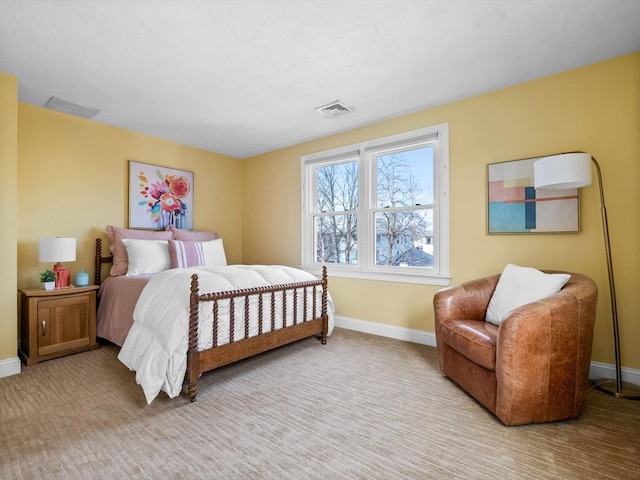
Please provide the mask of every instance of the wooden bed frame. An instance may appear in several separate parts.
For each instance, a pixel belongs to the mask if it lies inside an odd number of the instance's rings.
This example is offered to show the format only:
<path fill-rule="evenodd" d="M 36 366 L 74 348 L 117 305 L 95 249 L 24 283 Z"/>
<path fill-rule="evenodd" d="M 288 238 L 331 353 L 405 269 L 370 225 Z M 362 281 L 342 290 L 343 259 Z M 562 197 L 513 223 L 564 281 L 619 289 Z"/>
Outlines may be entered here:
<path fill-rule="evenodd" d="M 191 275 L 189 326 L 189 346 L 187 356 L 187 370 L 185 378 L 189 398 L 192 402 L 196 400 L 198 379 L 202 373 L 311 336 L 320 335 L 321 344 L 326 344 L 328 328 L 327 299 L 327 268 L 323 265 L 322 278 L 318 280 L 222 292 L 199 293 L 198 274 Z M 213 346 L 209 349 L 198 351 L 198 319 L 200 304 L 211 301 L 213 312 Z M 231 319 L 229 344 L 217 345 L 218 319 L 218 302 L 222 300 L 230 300 L 230 313 Z M 293 326 L 276 325 L 275 318 L 275 303 L 277 295 L 281 295 L 285 319 L 287 304 L 286 300 L 287 292 L 293 292 Z M 101 272 L 103 264 L 112 262 L 112 256 L 102 257 L 102 240 L 97 237 L 95 248 L 95 284 L 100 286 L 102 276 Z M 239 339 L 234 338 L 235 299 L 244 299 L 244 337 Z M 258 336 L 249 337 L 250 296 L 258 299 Z M 263 311 L 266 307 L 271 309 L 271 322 L 269 331 L 263 332 Z M 304 318 L 297 318 L 298 291 L 302 291 Z M 307 301 L 308 293 L 312 295 L 311 318 L 306 318 L 308 309 Z M 320 306 L 318 311 L 316 291 L 318 287 L 322 287 Z"/>

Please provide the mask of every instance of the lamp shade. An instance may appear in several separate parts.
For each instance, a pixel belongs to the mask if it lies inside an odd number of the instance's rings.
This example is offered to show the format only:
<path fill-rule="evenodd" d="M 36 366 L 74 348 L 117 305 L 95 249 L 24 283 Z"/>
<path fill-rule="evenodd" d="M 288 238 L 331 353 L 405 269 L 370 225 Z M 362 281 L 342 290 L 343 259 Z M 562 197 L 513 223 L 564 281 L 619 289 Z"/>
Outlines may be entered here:
<path fill-rule="evenodd" d="M 534 161 L 534 189 L 571 189 L 583 187 L 592 184 L 591 171 L 591 155 L 580 152 L 578 153 L 568 153 L 544 157 Z"/>
<path fill-rule="evenodd" d="M 43 238 L 39 240 L 39 262 L 55 262 L 76 261 L 76 238 L 63 238 L 57 237 L 55 238 Z"/>

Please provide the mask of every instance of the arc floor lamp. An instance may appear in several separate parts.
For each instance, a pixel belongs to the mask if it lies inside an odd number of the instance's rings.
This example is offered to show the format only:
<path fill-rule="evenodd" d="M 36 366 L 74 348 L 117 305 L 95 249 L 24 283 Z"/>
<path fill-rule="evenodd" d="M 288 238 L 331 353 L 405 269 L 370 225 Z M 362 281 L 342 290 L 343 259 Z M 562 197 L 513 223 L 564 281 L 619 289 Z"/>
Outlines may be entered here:
<path fill-rule="evenodd" d="M 613 326 L 616 377 L 615 384 L 609 379 L 595 380 L 595 387 L 601 391 L 617 397 L 631 399 L 640 400 L 640 388 L 622 381 L 620 354 L 620 340 L 614 278 L 609 233 L 602 178 L 599 164 L 590 154 L 582 152 L 571 152 L 540 158 L 534 162 L 534 189 L 572 189 L 587 186 L 592 183 L 591 170 L 592 162 L 595 167 L 598 178 L 603 230 L 607 264 Z"/>

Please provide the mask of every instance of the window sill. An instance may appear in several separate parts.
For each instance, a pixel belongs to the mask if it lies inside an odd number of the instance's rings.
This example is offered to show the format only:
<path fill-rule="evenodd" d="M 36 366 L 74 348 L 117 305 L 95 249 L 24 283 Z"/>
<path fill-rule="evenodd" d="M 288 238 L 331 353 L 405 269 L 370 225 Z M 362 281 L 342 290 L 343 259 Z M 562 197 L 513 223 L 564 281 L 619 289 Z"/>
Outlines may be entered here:
<path fill-rule="evenodd" d="M 450 276 L 442 276 L 426 274 L 415 269 L 407 268 L 405 273 L 393 273 L 381 271 L 364 270 L 352 268 L 347 268 L 327 263 L 328 277 L 337 277 L 402 283 L 419 284 L 441 286 L 448 286 L 450 282 Z M 305 265 L 299 268 L 319 277 L 322 273 L 322 265 L 314 266 Z"/>

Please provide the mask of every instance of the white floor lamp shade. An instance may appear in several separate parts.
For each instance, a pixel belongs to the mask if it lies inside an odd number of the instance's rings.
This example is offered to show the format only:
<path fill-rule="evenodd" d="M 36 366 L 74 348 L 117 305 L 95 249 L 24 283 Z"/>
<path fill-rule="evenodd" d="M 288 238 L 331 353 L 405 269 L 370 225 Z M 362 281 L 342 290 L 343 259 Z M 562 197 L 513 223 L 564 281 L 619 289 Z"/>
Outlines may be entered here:
<path fill-rule="evenodd" d="M 591 169 L 591 156 L 586 153 L 569 153 L 540 158 L 534 162 L 534 189 L 571 189 L 580 188 L 592 184 Z"/>

